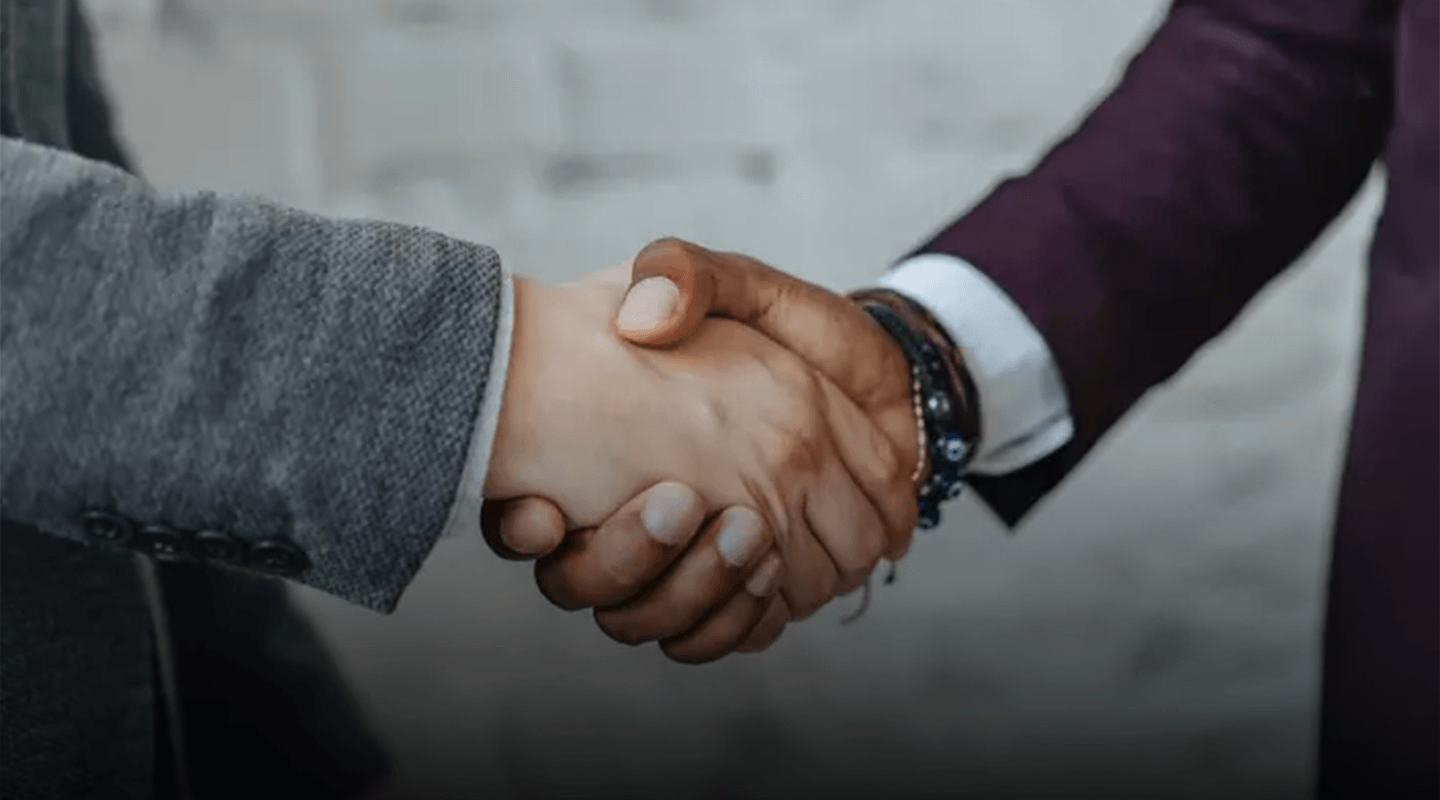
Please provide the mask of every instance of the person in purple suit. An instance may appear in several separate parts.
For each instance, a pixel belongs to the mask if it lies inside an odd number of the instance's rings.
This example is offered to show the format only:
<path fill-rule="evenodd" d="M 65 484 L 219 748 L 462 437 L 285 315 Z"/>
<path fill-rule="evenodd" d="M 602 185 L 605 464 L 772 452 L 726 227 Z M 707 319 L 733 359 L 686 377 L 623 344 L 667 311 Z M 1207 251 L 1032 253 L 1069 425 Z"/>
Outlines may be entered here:
<path fill-rule="evenodd" d="M 1372 242 L 1362 364 L 1335 524 L 1325 629 L 1318 791 L 1320 798 L 1440 797 L 1440 364 L 1440 219 L 1437 118 L 1437 3 L 1433 0 L 1179 0 L 1110 94 L 1028 174 L 1008 181 L 899 263 L 876 287 L 844 298 L 743 257 L 672 240 L 655 243 L 637 257 L 619 328 L 633 343 L 659 345 L 680 341 L 708 314 L 750 323 L 800 355 L 849 394 L 915 459 L 921 524 L 934 524 L 940 503 L 966 484 L 1013 527 L 1065 477 L 1146 391 L 1174 375 L 1200 347 L 1223 331 L 1255 295 L 1307 249 L 1355 196 L 1378 159 L 1387 174 L 1387 198 Z M 563 540 L 558 514 L 537 514 L 528 499 L 491 508 L 487 530 L 542 554 Z M 767 647 L 788 621 L 779 603 L 741 649 Z M 818 568 L 787 552 L 787 575 Z M 893 423 L 913 408 L 909 431 Z"/>

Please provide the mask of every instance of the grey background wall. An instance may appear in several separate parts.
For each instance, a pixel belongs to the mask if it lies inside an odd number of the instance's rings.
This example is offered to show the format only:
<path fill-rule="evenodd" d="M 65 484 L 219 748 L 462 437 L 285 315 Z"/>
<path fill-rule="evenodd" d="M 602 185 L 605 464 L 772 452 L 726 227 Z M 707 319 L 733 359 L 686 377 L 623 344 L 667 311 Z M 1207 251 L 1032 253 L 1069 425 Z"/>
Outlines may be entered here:
<path fill-rule="evenodd" d="M 1377 205 L 1372 185 L 1313 255 L 1258 300 L 1239 325 L 1145 403 L 1016 537 L 1008 538 L 982 507 L 967 499 L 918 543 L 862 622 L 840 628 L 845 600 L 789 631 L 770 652 L 696 668 L 669 664 L 653 647 L 624 648 L 603 637 L 585 614 L 567 615 L 542 601 L 525 566 L 496 561 L 479 541 L 443 542 L 394 615 L 385 618 L 306 589 L 296 591 L 398 758 L 397 796 L 492 797 L 1303 797 L 1311 769 L 1328 528 L 1356 362 L 1364 248 Z M 839 290 L 858 287 L 1005 174 L 1022 169 L 1111 82 L 1163 10 L 1158 0 L 408 0 L 89 0 L 125 135 L 145 173 L 160 186 L 254 192 L 322 213 L 406 220 L 494 245 L 517 271 L 555 280 L 615 264 L 656 235 L 673 234 L 744 251 Z"/>

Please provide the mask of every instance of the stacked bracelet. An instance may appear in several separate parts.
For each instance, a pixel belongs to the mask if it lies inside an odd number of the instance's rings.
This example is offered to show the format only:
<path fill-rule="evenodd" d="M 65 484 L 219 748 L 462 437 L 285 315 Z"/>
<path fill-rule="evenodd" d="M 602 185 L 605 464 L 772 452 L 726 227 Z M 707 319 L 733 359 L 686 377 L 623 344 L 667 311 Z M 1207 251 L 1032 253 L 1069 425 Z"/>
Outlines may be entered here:
<path fill-rule="evenodd" d="M 918 487 L 918 527 L 931 530 L 940 523 L 940 504 L 961 494 L 964 474 L 978 446 L 980 422 L 976 392 L 956 346 L 930 314 L 904 296 L 885 290 L 865 290 L 850 295 L 897 343 L 911 366 L 911 390 L 917 429 L 917 461 L 912 480 Z M 840 621 L 844 624 L 855 622 L 869 607 L 872 583 L 868 577 L 863 585 L 864 593 L 859 607 Z M 893 561 L 885 583 L 892 583 L 896 575 Z"/>
<path fill-rule="evenodd" d="M 918 490 L 919 527 L 930 530 L 940 524 L 940 503 L 959 496 L 962 490 L 964 474 L 977 448 L 979 429 L 979 411 L 973 387 L 955 346 L 925 311 L 901 295 L 881 290 L 873 290 L 852 295 L 880 326 L 893 337 L 911 365 L 919 428 L 922 432 L 916 479 L 923 475 L 925 465 L 929 464 L 929 474 Z"/>

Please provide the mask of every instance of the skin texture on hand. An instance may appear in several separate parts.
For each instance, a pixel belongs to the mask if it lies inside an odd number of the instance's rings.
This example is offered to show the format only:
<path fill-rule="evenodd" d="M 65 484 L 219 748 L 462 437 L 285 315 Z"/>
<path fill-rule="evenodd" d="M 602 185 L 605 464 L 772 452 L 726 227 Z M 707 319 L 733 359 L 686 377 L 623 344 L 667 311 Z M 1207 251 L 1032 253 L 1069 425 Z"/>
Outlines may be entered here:
<path fill-rule="evenodd" d="M 906 554 L 917 522 L 916 488 L 910 480 L 919 454 L 909 364 L 896 342 L 859 306 L 847 298 L 774 269 L 747 255 L 714 251 L 676 238 L 655 240 L 640 251 L 631 265 L 632 299 L 649 286 L 654 294 L 669 294 L 666 284 L 674 285 L 675 305 L 665 317 L 635 313 L 627 302 L 617 317 L 617 331 L 628 341 L 647 346 L 673 346 L 688 339 L 707 317 L 721 317 L 744 323 L 798 356 L 852 400 L 892 445 L 901 462 L 883 508 L 891 538 L 887 557 L 894 561 Z M 639 303 L 641 312 L 651 304 Z"/>
<path fill-rule="evenodd" d="M 688 486 L 663 482 L 637 496 L 599 526 L 566 534 L 559 510 L 547 501 L 536 497 L 486 505 L 482 528 L 492 549 L 504 558 L 528 559 L 543 555 L 535 570 L 541 592 L 557 606 L 567 609 L 597 607 L 596 622 L 611 638 L 630 644 L 659 639 L 663 651 L 674 660 L 690 663 L 708 662 L 745 646 L 764 648 L 778 636 L 789 617 L 784 599 L 776 593 L 783 574 L 783 563 L 773 546 L 750 568 L 737 568 L 721 557 L 717 540 L 720 515 L 706 520 L 703 500 Z M 518 531 L 534 549 L 518 552 L 505 540 L 505 531 Z M 742 507 L 731 507 L 721 515 L 750 512 Z"/>
<path fill-rule="evenodd" d="M 624 284 L 596 281 L 550 288 L 517 280 L 515 344 L 486 493 L 490 497 L 561 497 L 565 528 L 584 528 L 600 524 L 617 504 L 664 479 L 681 481 L 703 494 L 707 516 L 738 503 L 755 507 L 772 530 L 786 561 L 808 565 L 804 571 L 783 570 L 784 608 L 752 604 L 743 614 L 684 601 L 695 593 L 672 589 L 715 571 L 710 567 L 687 567 L 690 555 L 640 598 L 597 615 L 609 633 L 623 639 L 674 637 L 673 625 L 646 621 L 668 596 L 692 624 L 690 637 L 715 627 L 711 642 L 746 635 L 746 621 L 763 614 L 765 621 L 746 638 L 751 646 L 777 635 L 788 616 L 804 617 L 837 594 L 859 585 L 890 547 L 894 512 L 914 503 L 908 485 L 897 503 L 894 488 L 908 469 L 887 437 L 832 384 L 761 333 L 733 321 L 714 319 L 699 323 L 680 347 L 644 350 L 625 343 L 615 332 L 614 319 L 624 295 Z M 597 532 L 572 536 L 538 573 L 543 591 L 563 607 L 625 599 L 584 593 L 567 598 L 567 584 L 585 573 L 555 566 L 584 560 L 586 544 L 607 533 L 603 525 Z M 732 509 L 713 521 L 699 539 L 700 554 L 741 552 L 749 558 L 729 559 L 732 567 L 758 564 L 748 579 L 759 593 L 782 573 L 759 558 L 763 540 L 737 551 L 734 521 L 748 516 Z M 535 552 L 534 541 L 515 547 L 516 536 L 490 534 L 499 527 L 492 520 L 485 530 L 496 550 Z M 554 526 L 556 515 L 531 501 L 517 507 L 538 526 Z M 616 574 L 624 558 L 597 566 Z"/>
<path fill-rule="evenodd" d="M 773 269 L 744 255 L 714 252 L 680 240 L 662 238 L 644 248 L 633 263 L 589 277 L 583 283 L 632 285 L 627 300 L 615 319 L 618 333 L 627 340 L 652 347 L 670 346 L 687 338 L 708 315 L 726 316 L 752 326 L 795 353 L 833 381 L 865 411 L 897 449 L 907 478 L 918 457 L 906 359 L 895 344 L 863 311 L 846 298 Z M 498 553 L 509 551 L 501 536 L 519 543 L 527 558 L 549 554 L 537 567 L 537 578 L 548 595 L 578 574 L 595 570 L 595 557 L 586 563 L 587 552 L 564 548 L 554 551 L 567 534 L 560 512 L 545 500 L 533 497 L 506 503 L 488 503 L 484 530 Z M 656 597 L 689 593 L 692 598 L 713 597 L 727 585 L 721 576 L 673 571 L 646 588 L 645 581 L 673 558 L 685 561 L 696 557 L 694 548 L 683 553 L 649 551 L 645 557 L 630 556 L 631 569 L 614 588 L 654 602 Z M 792 616 L 780 596 L 765 610 L 763 619 L 736 645 L 715 642 L 703 660 L 720 657 L 734 648 L 746 653 L 763 650 L 776 639 Z M 903 557 L 915 528 L 914 485 L 905 484 L 896 489 L 906 492 L 886 519 L 891 523 L 889 559 Z M 597 611 L 597 621 L 610 635 L 627 640 L 606 627 L 606 614 Z M 807 570 L 811 564 L 786 565 L 787 570 Z M 620 542 L 615 536 L 597 542 Z"/>

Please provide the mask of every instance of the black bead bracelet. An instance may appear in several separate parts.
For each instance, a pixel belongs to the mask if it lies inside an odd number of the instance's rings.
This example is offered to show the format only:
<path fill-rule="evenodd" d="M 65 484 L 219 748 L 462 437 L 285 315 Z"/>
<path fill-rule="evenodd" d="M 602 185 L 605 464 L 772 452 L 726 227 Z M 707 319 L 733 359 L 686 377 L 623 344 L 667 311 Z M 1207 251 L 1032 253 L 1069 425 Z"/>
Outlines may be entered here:
<path fill-rule="evenodd" d="M 940 504 L 957 497 L 963 492 L 963 477 L 976 449 L 977 430 L 965 431 L 967 420 L 975 428 L 976 410 L 969 404 L 974 400 L 952 387 L 951 373 L 938 349 L 906 321 L 900 313 L 882 302 L 866 299 L 861 306 L 897 343 L 911 365 L 913 381 L 918 390 L 927 447 L 924 455 L 930 463 L 930 475 L 918 492 L 919 517 L 918 527 L 931 530 L 940 523 Z"/>

